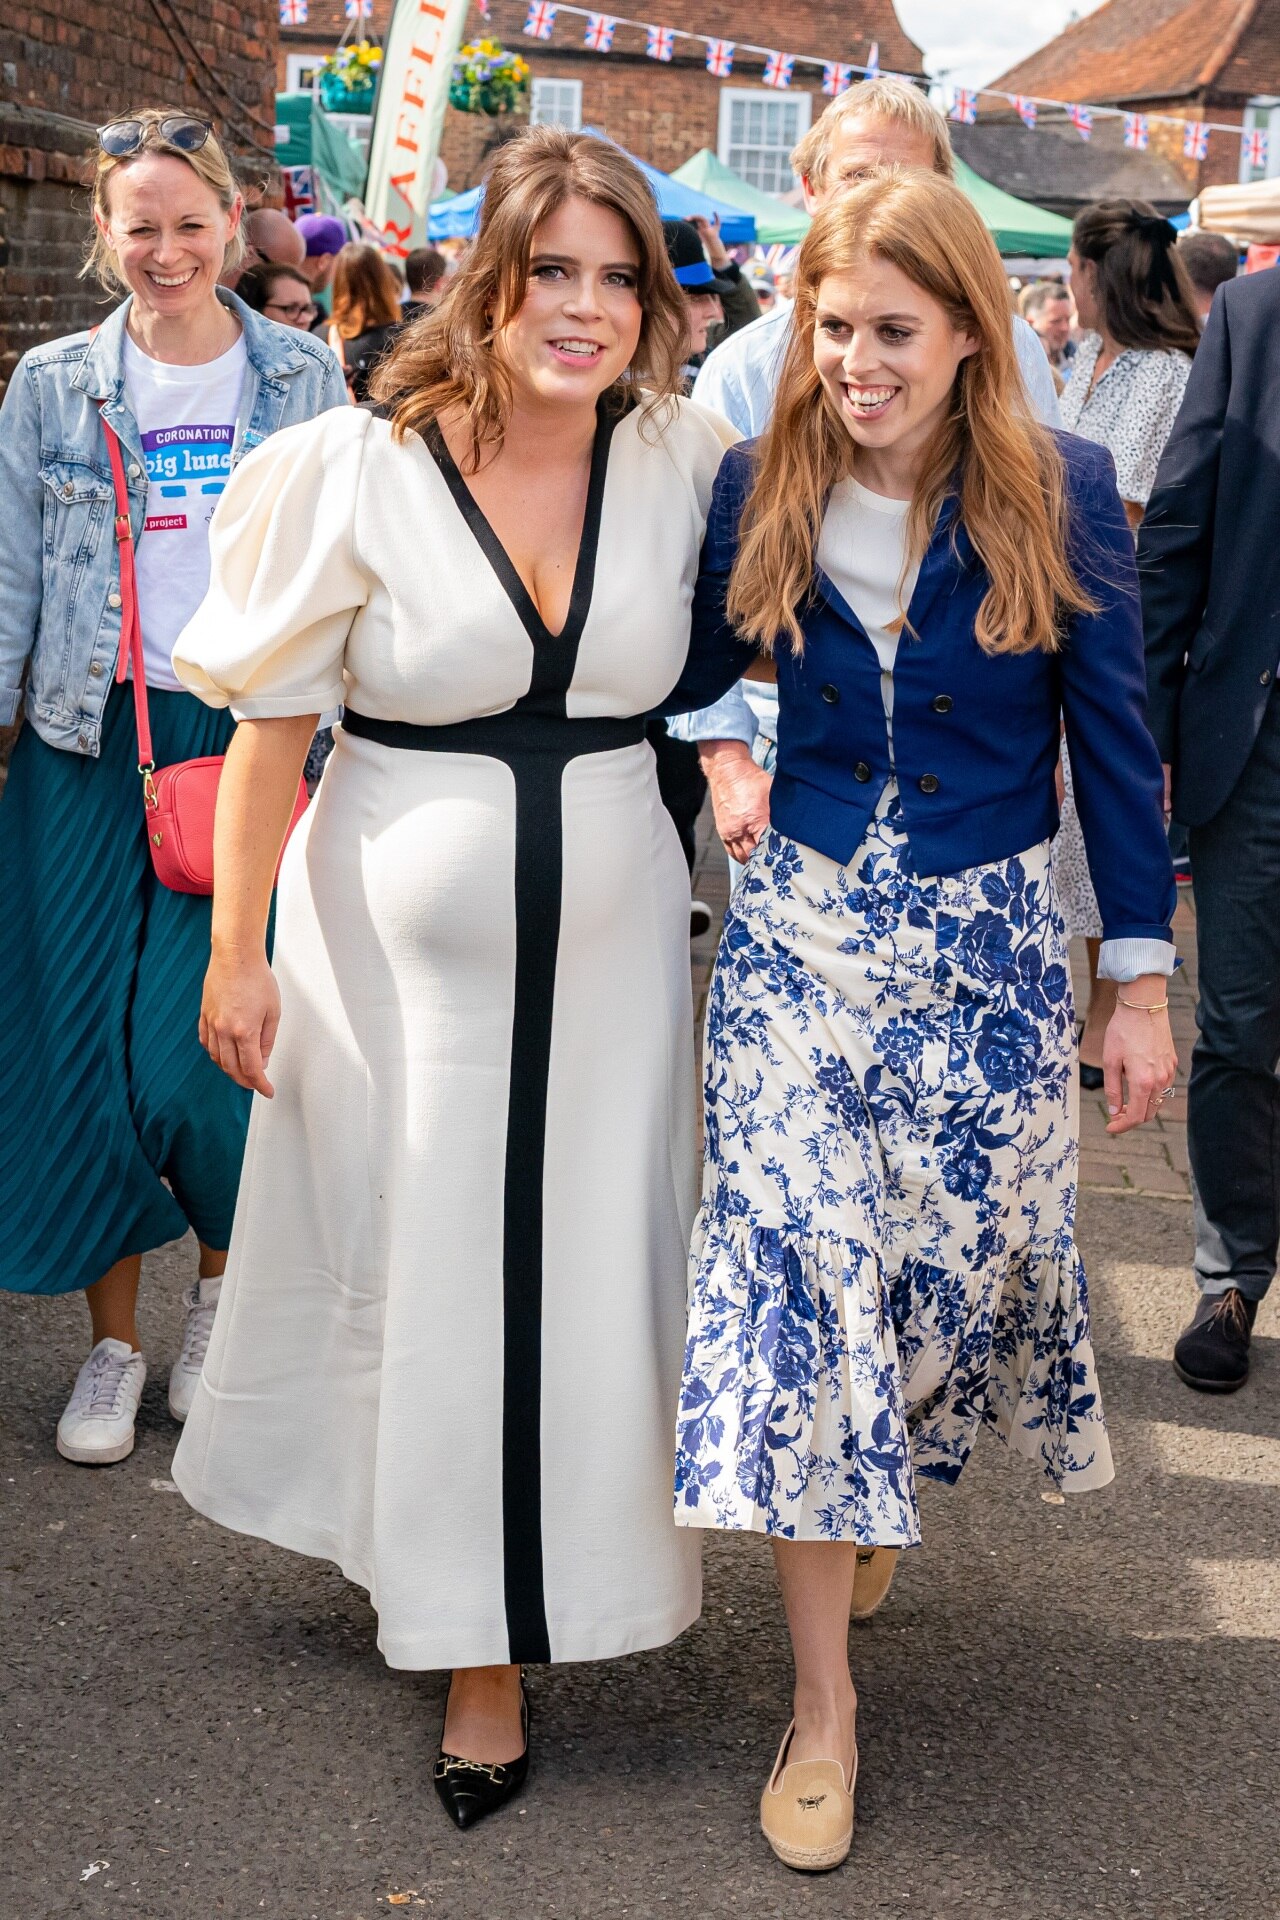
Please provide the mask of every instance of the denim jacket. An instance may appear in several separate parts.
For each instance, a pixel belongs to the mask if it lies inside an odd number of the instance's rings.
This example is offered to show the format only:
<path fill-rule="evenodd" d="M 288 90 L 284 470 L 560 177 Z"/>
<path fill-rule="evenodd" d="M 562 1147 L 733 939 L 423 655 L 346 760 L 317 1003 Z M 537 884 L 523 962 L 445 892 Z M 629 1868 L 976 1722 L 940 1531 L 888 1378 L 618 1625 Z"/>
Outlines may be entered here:
<path fill-rule="evenodd" d="M 135 540 L 141 536 L 148 488 L 139 429 L 124 397 L 124 339 L 129 300 L 123 302 L 92 337 L 83 332 L 31 349 L 18 364 L 0 410 L 0 724 L 17 718 L 26 668 L 25 714 L 43 740 L 57 748 L 97 757 L 101 724 L 120 645 L 121 610 L 112 482 L 99 412 L 112 424 L 121 440 Z M 232 465 L 272 433 L 348 401 L 338 359 L 324 343 L 264 319 L 224 288 L 217 295 L 242 324 L 248 365 L 232 448 Z"/>

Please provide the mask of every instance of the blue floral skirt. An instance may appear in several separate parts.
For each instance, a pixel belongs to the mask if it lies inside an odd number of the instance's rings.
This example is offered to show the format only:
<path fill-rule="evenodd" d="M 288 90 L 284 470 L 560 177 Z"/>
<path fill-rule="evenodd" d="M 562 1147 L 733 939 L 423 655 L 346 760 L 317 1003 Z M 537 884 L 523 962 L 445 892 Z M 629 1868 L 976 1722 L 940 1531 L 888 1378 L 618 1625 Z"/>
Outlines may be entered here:
<path fill-rule="evenodd" d="M 846 868 L 771 831 L 760 844 L 732 898 L 713 977 L 706 1030 L 706 1180 L 691 1253 L 690 1319 L 677 1436 L 676 1512 L 679 1523 L 894 1547 L 919 1542 L 915 1476 L 955 1481 L 983 1424 L 1041 1464 L 1054 1487 L 1083 1492 L 1113 1478 L 1089 1332 L 1085 1274 L 1072 1236 L 1078 1149 L 1073 1013 L 1065 932 L 1053 898 L 1048 842 L 1013 859 L 930 880 L 912 874 L 897 792 L 891 785 L 854 859 Z"/>

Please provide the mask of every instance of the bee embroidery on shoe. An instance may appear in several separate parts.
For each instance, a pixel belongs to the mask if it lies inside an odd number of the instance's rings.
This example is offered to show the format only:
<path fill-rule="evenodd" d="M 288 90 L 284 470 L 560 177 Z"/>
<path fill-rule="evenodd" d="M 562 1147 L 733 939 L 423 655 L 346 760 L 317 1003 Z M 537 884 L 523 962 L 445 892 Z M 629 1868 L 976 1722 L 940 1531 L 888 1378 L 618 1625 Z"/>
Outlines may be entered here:
<path fill-rule="evenodd" d="M 799 1797 L 798 1804 L 801 1809 L 808 1811 L 815 1811 L 823 1804 L 828 1796 L 824 1794 Z"/>

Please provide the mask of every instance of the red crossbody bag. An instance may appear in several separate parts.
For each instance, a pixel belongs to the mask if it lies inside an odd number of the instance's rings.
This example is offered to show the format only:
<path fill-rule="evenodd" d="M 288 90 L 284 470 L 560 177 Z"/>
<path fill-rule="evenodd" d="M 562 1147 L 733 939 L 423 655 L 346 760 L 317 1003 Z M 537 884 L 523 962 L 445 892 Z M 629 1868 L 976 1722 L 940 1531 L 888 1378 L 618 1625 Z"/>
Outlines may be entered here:
<path fill-rule="evenodd" d="M 152 749 L 130 511 L 119 438 L 104 417 L 102 422 L 112 473 L 116 509 L 114 525 L 118 550 L 121 603 L 121 640 L 115 681 L 122 684 L 132 661 L 139 772 L 143 786 L 145 824 L 153 868 L 162 884 L 174 891 L 208 896 L 213 892 L 214 816 L 224 756 L 196 758 L 156 769 Z M 284 845 L 309 804 L 305 784 L 301 780 Z"/>

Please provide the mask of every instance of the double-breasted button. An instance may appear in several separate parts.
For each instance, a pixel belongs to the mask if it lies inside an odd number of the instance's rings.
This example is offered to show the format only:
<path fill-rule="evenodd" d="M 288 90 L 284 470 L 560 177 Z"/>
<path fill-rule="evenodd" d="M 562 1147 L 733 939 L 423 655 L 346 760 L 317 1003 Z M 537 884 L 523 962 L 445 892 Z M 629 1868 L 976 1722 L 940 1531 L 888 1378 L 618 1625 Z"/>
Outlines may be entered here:
<path fill-rule="evenodd" d="M 918 784 L 921 792 L 928 795 L 936 793 L 940 787 L 940 782 L 937 776 L 933 774 L 926 774 L 920 777 Z"/>
<path fill-rule="evenodd" d="M 931 702 L 932 710 L 939 715 L 947 714 L 952 710 L 954 702 L 952 697 L 947 694 L 938 694 Z"/>
<path fill-rule="evenodd" d="M 1264 669 L 1259 676 L 1261 684 L 1265 686 L 1271 681 L 1272 675 L 1271 670 Z"/>
<path fill-rule="evenodd" d="M 823 701 L 830 705 L 838 704 L 840 699 L 839 689 L 834 685 L 829 683 L 823 685 L 820 689 L 820 696 Z"/>
<path fill-rule="evenodd" d="M 112 589 L 108 595 L 108 606 L 113 609 L 119 609 L 122 603 L 120 592 L 116 589 Z"/>
<path fill-rule="evenodd" d="M 866 762 L 860 761 L 855 764 L 853 771 L 855 780 L 864 783 L 871 779 L 871 768 Z"/>

